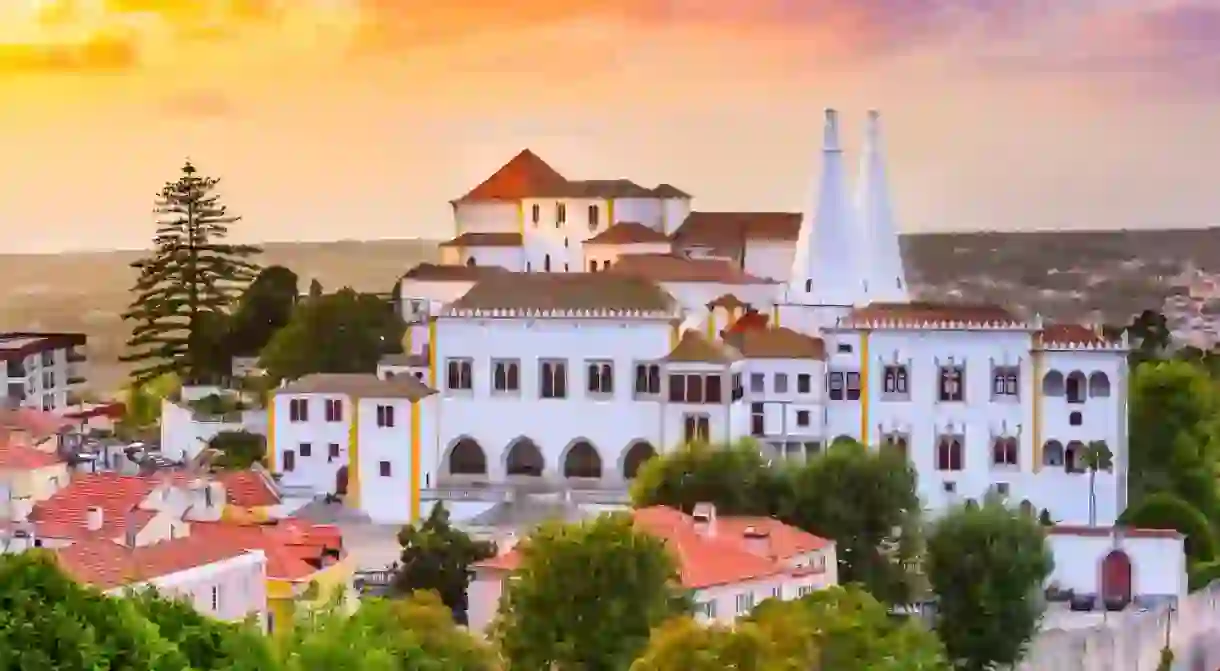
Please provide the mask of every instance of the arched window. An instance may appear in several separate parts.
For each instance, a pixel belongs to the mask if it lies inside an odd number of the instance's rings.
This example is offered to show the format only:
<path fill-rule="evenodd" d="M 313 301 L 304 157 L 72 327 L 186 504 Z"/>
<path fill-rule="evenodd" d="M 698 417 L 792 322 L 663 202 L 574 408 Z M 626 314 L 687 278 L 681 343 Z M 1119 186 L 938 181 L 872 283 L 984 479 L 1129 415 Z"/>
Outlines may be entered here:
<path fill-rule="evenodd" d="M 1064 394 L 1065 381 L 1062 373 L 1053 369 L 1045 375 L 1042 382 L 1043 388 L 1043 394 L 1048 397 L 1058 397 Z"/>
<path fill-rule="evenodd" d="M 1065 458 L 1063 444 L 1056 440 L 1049 440 L 1044 444 L 1042 457 L 1043 465 L 1057 467 L 1064 465 Z"/>
<path fill-rule="evenodd" d="M 468 257 L 466 264 L 469 267 L 475 267 L 477 264 L 475 257 L 471 256 L 472 257 Z"/>
<path fill-rule="evenodd" d="M 1087 380 L 1084 374 L 1079 371 L 1073 371 L 1067 377 L 1065 383 L 1065 395 L 1068 403 L 1084 403 L 1086 398 L 1087 390 Z"/>
<path fill-rule="evenodd" d="M 1089 376 L 1088 385 L 1089 396 L 1095 398 L 1104 398 L 1110 396 L 1110 383 L 1107 375 L 1102 372 L 1098 371 L 1093 373 Z"/>

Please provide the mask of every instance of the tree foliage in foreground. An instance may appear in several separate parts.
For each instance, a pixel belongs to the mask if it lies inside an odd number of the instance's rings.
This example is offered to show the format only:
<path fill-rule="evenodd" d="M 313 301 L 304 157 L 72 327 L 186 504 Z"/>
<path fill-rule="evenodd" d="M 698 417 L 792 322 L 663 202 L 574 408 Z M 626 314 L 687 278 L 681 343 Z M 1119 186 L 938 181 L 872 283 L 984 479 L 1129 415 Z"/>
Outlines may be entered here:
<path fill-rule="evenodd" d="M 405 325 L 385 301 L 375 295 L 358 293 L 348 287 L 337 292 L 313 298 L 298 306 L 288 324 L 276 332 L 260 357 L 260 364 L 273 380 L 295 379 L 311 373 L 362 373 L 374 370 L 383 355 L 401 351 Z"/>
<path fill-rule="evenodd" d="M 497 668 L 493 651 L 466 632 L 455 626 L 449 611 L 435 594 L 417 593 L 406 599 L 393 601 L 378 599 L 363 600 L 359 609 L 349 615 L 335 601 L 318 608 L 302 609 L 291 632 L 277 641 L 281 671 L 492 671 Z"/>
<path fill-rule="evenodd" d="M 1029 642 L 1038 630 L 1044 607 L 1041 588 L 1053 569 L 1053 559 L 1046 542 L 1045 530 L 1031 517 L 1005 507 L 1000 501 L 988 500 L 982 506 L 954 508 L 933 524 L 927 540 L 926 570 L 937 599 L 936 630 L 950 657 L 960 671 L 985 671 L 1014 664 L 1021 659 Z"/>
<path fill-rule="evenodd" d="M 656 630 L 643 656 L 631 667 L 631 671 L 717 671 L 721 669 L 819 671 L 948 671 L 950 667 L 938 638 L 917 622 L 892 618 L 886 607 L 858 586 L 836 587 L 821 590 L 797 601 L 766 600 L 748 617 L 731 626 L 699 624 L 689 617 L 673 619 Z"/>
<path fill-rule="evenodd" d="M 428 517 L 418 525 L 406 525 L 397 536 L 402 549 L 399 569 L 394 578 L 394 590 L 402 595 L 422 590 L 431 590 L 437 593 L 442 601 L 454 613 L 464 617 L 467 609 L 467 589 L 470 577 L 470 568 L 473 563 L 492 557 L 495 552 L 495 544 L 488 542 L 474 540 L 467 534 L 451 525 L 448 510 L 440 502 L 433 507 Z"/>
<path fill-rule="evenodd" d="M 220 431 L 208 441 L 207 446 L 220 454 L 211 464 L 217 468 L 228 470 L 245 470 L 250 468 L 256 463 L 263 463 L 267 453 L 265 436 L 244 430 Z"/>
<path fill-rule="evenodd" d="M 767 515 L 837 542 L 840 583 L 859 582 L 886 603 L 906 603 L 911 597 L 912 579 L 904 563 L 913 558 L 919 546 L 919 501 L 916 489 L 916 474 L 906 459 L 894 450 L 868 450 L 855 441 L 839 441 L 804 464 L 781 467 L 767 464 L 752 441 L 730 446 L 689 445 L 648 461 L 642 468 L 632 488 L 632 500 L 636 506 L 667 505 L 690 512 L 696 503 L 706 501 L 715 504 L 720 515 Z"/>
<path fill-rule="evenodd" d="M 516 547 L 522 558 L 513 579 L 507 582 L 491 632 L 509 668 L 525 670 L 550 669 L 557 671 L 618 671 L 628 668 L 647 644 L 651 629 L 672 616 L 689 612 L 691 602 L 680 586 L 674 563 L 662 540 L 636 529 L 629 514 L 610 514 L 579 524 L 544 524 Z"/>
<path fill-rule="evenodd" d="M 229 307 L 259 268 L 251 259 L 262 250 L 253 246 L 228 243 L 228 226 L 241 218 L 230 215 L 213 192 L 220 180 L 198 175 L 195 168 L 187 161 L 178 180 L 163 186 L 154 208 L 159 217 L 150 255 L 130 264 L 138 274 L 129 309 L 121 316 L 133 326 L 122 361 L 136 364 L 131 377 L 136 386 L 171 372 L 186 382 L 207 381 L 225 373 L 228 365 L 223 346 Z"/>

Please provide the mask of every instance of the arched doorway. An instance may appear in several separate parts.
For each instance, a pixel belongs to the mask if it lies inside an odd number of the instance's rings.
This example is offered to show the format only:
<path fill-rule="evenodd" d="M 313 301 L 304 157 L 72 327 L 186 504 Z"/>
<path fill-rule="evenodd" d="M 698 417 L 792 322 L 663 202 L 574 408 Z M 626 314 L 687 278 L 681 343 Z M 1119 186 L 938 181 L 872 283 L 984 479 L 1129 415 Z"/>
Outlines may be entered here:
<path fill-rule="evenodd" d="M 473 439 L 464 436 L 454 444 L 450 451 L 448 462 L 448 470 L 451 475 L 487 475 L 487 461 L 485 452 L 479 443 Z"/>
<path fill-rule="evenodd" d="M 647 441 L 640 441 L 631 445 L 624 456 L 622 469 L 624 479 L 629 480 L 634 479 L 645 462 L 657 456 L 655 448 Z"/>
<path fill-rule="evenodd" d="M 602 460 L 595 447 L 586 440 L 578 440 L 571 445 L 567 451 L 563 464 L 563 477 L 568 478 L 602 478 Z"/>
<path fill-rule="evenodd" d="M 1101 569 L 1101 596 L 1107 608 L 1115 609 L 1126 606 L 1132 600 L 1132 564 L 1129 556 L 1123 551 L 1119 549 L 1114 549 L 1102 560 Z"/>
<path fill-rule="evenodd" d="M 505 456 L 506 474 L 510 476 L 520 476 L 541 477 L 544 471 L 545 461 L 540 449 L 533 441 L 527 438 L 519 438 L 510 445 Z"/>
<path fill-rule="evenodd" d="M 335 478 L 335 496 L 344 496 L 348 493 L 349 474 L 349 470 L 347 465 L 344 465 L 337 470 Z"/>

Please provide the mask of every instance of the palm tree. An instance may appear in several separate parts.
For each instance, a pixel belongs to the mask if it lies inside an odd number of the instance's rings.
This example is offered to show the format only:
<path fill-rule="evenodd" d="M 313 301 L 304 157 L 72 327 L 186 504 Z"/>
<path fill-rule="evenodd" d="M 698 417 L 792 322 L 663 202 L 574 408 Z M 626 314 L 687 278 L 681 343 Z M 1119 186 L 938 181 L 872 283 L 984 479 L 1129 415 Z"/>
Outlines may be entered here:
<path fill-rule="evenodd" d="M 1113 465 L 1113 455 L 1107 444 L 1103 441 L 1090 441 L 1084 451 L 1082 458 L 1083 464 L 1089 473 L 1089 526 L 1096 526 L 1096 502 L 1095 481 L 1096 475 L 1099 470 L 1109 471 Z"/>

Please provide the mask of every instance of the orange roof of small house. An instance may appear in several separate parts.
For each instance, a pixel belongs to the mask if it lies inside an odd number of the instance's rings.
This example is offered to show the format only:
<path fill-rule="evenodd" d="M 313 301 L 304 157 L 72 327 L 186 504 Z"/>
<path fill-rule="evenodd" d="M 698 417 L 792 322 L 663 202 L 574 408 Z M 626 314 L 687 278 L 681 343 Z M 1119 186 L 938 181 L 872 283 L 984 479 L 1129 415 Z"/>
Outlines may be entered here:
<path fill-rule="evenodd" d="M 657 282 L 705 282 L 727 284 L 774 284 L 771 280 L 764 279 L 748 274 L 731 262 L 721 259 L 696 259 L 678 254 L 666 253 L 651 253 L 649 254 L 627 254 L 620 256 L 606 273 L 641 277 Z"/>
<path fill-rule="evenodd" d="M 1044 325 L 1040 333 L 1040 340 L 1045 345 L 1110 345 L 1116 344 L 1108 339 L 1097 329 L 1082 324 L 1055 323 Z"/>
<path fill-rule="evenodd" d="M 783 562 L 799 555 L 821 550 L 829 544 L 827 540 L 769 518 L 743 517 L 724 517 L 716 519 L 714 531 L 708 532 L 699 529 L 691 516 L 663 505 L 632 510 L 633 521 L 638 529 L 662 539 L 676 562 L 682 585 L 689 589 L 701 589 L 781 574 L 792 570 Z M 515 548 L 477 564 L 477 568 L 505 571 L 515 570 L 520 564 L 522 554 Z M 749 549 L 747 534 L 761 535 L 766 538 L 766 554 Z"/>
<path fill-rule="evenodd" d="M 679 341 L 664 359 L 668 362 L 681 363 L 698 363 L 727 364 L 740 360 L 742 356 L 731 347 L 721 343 L 711 341 L 696 330 L 690 329 L 683 332 Z"/>
<path fill-rule="evenodd" d="M 305 580 L 323 568 L 325 553 L 342 554 L 343 546 L 341 532 L 335 526 L 312 524 L 303 520 L 288 518 L 265 524 L 242 525 L 223 522 L 192 522 L 190 534 L 221 547 L 238 548 L 245 550 L 261 550 L 267 555 L 267 578 L 294 581 Z"/>
<path fill-rule="evenodd" d="M 141 546 L 129 547 L 110 539 L 99 538 L 83 540 L 55 550 L 55 556 L 66 573 L 78 581 L 103 589 L 109 589 L 147 581 L 160 577 L 238 557 L 249 550 L 230 545 L 218 544 L 205 537 L 189 536 Z"/>
<path fill-rule="evenodd" d="M 628 221 L 620 221 L 594 236 L 584 241 L 584 244 L 595 244 L 612 245 L 658 243 L 669 245 L 670 241 L 668 236 L 661 232 L 638 222 Z"/>
<path fill-rule="evenodd" d="M 30 471 L 46 467 L 59 465 L 64 463 L 57 455 L 20 443 L 0 438 L 0 469 L 0 471 Z"/>
<path fill-rule="evenodd" d="M 826 350 L 824 342 L 821 338 L 806 335 L 784 327 L 766 327 L 762 328 L 746 328 L 732 332 L 727 331 L 724 335 L 726 342 L 740 352 L 743 357 L 749 359 L 805 359 L 826 360 Z"/>

